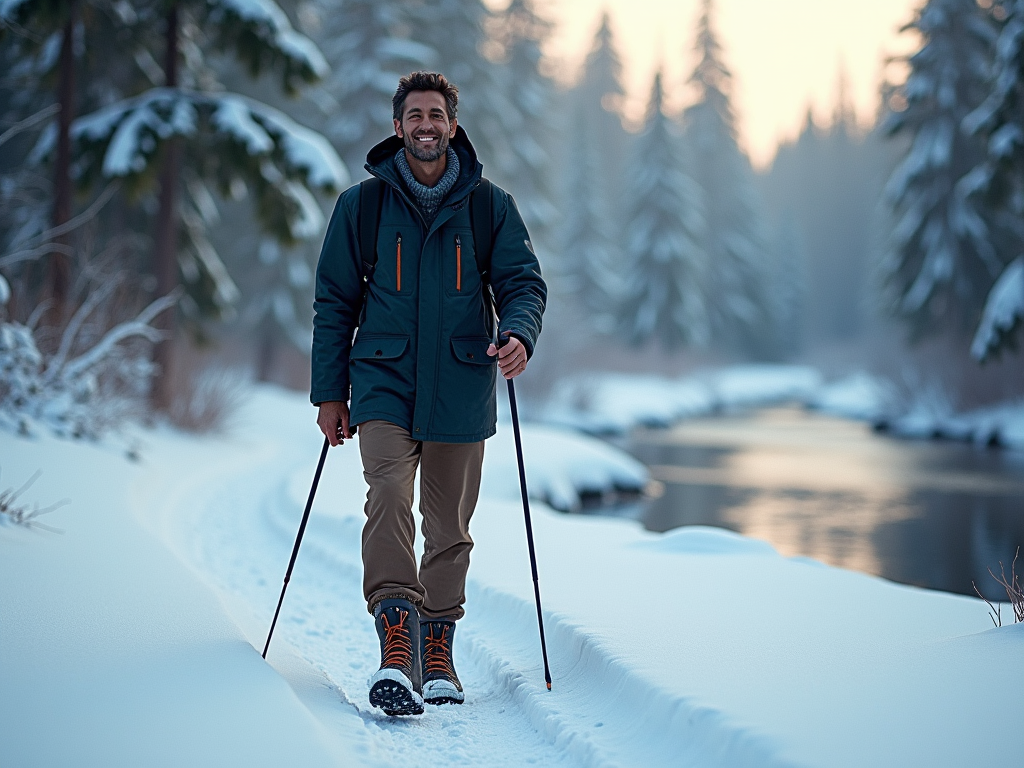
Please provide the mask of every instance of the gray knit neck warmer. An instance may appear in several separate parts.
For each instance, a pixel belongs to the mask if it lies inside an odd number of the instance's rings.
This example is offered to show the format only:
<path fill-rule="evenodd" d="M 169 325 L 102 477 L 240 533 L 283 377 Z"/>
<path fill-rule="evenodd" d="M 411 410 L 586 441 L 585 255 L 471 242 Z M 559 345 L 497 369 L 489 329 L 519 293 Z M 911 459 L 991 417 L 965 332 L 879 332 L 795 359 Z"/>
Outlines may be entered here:
<path fill-rule="evenodd" d="M 447 150 L 446 161 L 446 171 L 433 187 L 426 186 L 417 181 L 413 174 L 406 157 L 404 147 L 395 156 L 395 164 L 407 187 L 412 194 L 426 222 L 428 227 L 432 225 L 444 200 L 450 192 L 459 176 L 460 168 L 458 156 L 450 145 Z"/>

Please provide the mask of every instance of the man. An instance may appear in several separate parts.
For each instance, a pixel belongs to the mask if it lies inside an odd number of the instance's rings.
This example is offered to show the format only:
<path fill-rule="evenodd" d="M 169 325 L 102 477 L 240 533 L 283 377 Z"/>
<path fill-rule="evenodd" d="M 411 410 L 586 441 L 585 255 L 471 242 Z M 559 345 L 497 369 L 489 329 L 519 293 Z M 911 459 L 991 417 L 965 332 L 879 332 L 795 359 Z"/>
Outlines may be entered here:
<path fill-rule="evenodd" d="M 359 444 L 368 490 L 362 539 L 363 590 L 381 642 L 381 667 L 370 680 L 370 702 L 390 715 L 421 714 L 424 704 L 461 703 L 465 697 L 453 664 L 452 645 L 456 621 L 464 615 L 464 590 L 472 541 L 467 528 L 477 501 L 485 440 L 496 432 L 496 366 L 507 379 L 523 373 L 540 332 L 547 291 L 526 228 L 510 195 L 487 184 L 471 199 L 481 182 L 482 166 L 464 130 L 457 123 L 458 90 L 441 74 L 418 72 L 402 78 L 392 101 L 395 134 L 370 150 L 365 168 L 383 183 L 374 259 L 360 252 L 360 186 L 342 193 L 330 222 L 317 269 L 313 347 L 311 401 L 319 407 L 318 424 L 333 446 L 352 436 L 359 426 Z M 485 190 L 490 194 L 490 263 L 478 265 L 471 210 Z M 420 491 L 424 550 L 418 569 L 414 553 L 413 486 L 417 465 L 421 473 Z M 493 310 L 482 271 L 486 271 L 494 298 Z M 499 350 L 494 343 L 494 313 L 498 318 Z"/>

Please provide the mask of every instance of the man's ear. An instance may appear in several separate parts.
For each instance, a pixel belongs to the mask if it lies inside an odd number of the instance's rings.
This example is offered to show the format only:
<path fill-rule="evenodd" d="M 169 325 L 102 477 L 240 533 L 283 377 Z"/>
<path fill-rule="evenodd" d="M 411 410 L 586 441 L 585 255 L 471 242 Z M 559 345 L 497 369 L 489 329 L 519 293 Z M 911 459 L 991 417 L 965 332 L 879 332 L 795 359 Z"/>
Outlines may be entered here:
<path fill-rule="evenodd" d="M 396 136 L 400 138 L 404 138 L 400 120 L 394 119 L 393 118 L 393 122 Z"/>
<path fill-rule="evenodd" d="M 457 124 L 457 119 L 452 119 L 449 137 L 450 139 L 453 138 L 456 132 Z"/>

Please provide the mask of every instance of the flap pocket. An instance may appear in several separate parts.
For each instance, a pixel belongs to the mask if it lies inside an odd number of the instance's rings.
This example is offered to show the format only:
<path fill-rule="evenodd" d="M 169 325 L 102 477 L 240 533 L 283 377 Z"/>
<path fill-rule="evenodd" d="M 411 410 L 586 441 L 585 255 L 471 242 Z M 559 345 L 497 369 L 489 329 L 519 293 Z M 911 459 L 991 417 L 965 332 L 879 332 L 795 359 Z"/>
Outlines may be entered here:
<path fill-rule="evenodd" d="M 460 338 L 452 338 L 451 342 L 454 354 L 461 361 L 472 364 L 489 365 L 495 362 L 497 358 L 488 355 L 487 350 L 492 340 L 486 337 L 462 337 Z"/>
<path fill-rule="evenodd" d="M 408 344 L 408 336 L 365 336 L 359 335 L 351 350 L 350 359 L 381 360 L 398 358 L 403 354 Z"/>

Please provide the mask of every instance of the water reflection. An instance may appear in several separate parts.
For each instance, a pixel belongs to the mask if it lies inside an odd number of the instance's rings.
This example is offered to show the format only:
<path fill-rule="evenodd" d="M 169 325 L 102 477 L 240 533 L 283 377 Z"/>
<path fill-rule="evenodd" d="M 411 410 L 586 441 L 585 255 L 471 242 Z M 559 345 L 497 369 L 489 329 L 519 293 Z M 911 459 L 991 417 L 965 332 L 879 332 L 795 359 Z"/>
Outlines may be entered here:
<path fill-rule="evenodd" d="M 1024 544 L 1024 455 L 956 444 L 903 442 L 874 434 L 867 425 L 810 413 L 797 408 L 776 408 L 750 414 L 687 421 L 669 430 L 644 430 L 634 433 L 628 449 L 649 466 L 653 478 L 664 484 L 664 494 L 641 511 L 639 517 L 648 529 L 661 531 L 692 524 L 715 525 L 768 541 L 786 556 L 802 555 L 910 584 L 973 595 L 972 580 L 990 597 L 1006 597 L 986 571 L 1011 562 L 1016 547 Z"/>

